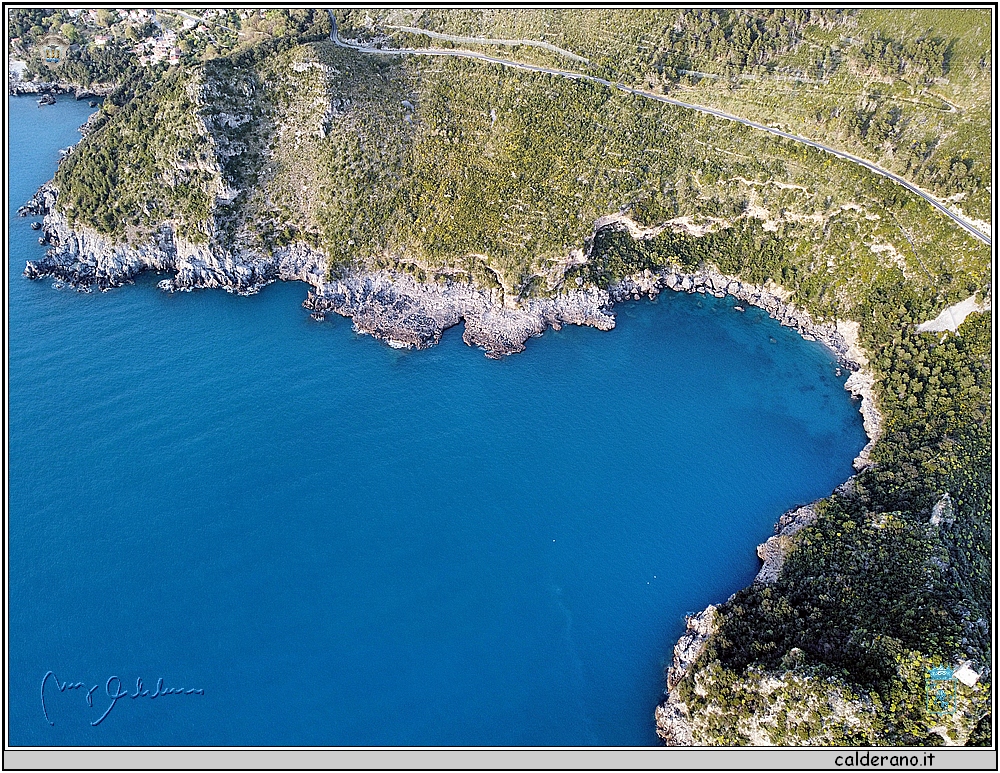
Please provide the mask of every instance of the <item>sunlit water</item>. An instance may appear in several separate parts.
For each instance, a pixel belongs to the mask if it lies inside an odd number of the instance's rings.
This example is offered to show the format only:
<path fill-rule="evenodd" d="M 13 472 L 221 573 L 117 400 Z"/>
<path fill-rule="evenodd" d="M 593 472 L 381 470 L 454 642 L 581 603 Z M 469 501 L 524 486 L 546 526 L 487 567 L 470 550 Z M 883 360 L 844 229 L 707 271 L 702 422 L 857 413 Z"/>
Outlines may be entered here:
<path fill-rule="evenodd" d="M 655 743 L 653 712 L 684 616 L 747 585 L 759 567 L 755 551 L 783 510 L 824 495 L 851 473 L 851 460 L 864 443 L 861 421 L 830 353 L 750 308 L 737 313 L 731 300 L 666 293 L 658 301 L 623 304 L 612 332 L 572 327 L 531 340 L 525 353 L 492 362 L 450 330 L 436 349 L 402 353 L 354 332 L 346 319 L 315 323 L 301 307 L 305 285 L 279 283 L 248 299 L 210 290 L 169 296 L 155 288 L 155 276 L 109 293 L 81 294 L 21 278 L 24 261 L 42 254 L 30 219 L 12 219 L 9 236 L 9 740 L 16 745 L 646 745 Z M 59 148 L 74 142 L 90 108 L 65 97 L 40 110 L 30 98 L 10 98 L 10 214 L 54 171 Z M 162 685 L 201 692 L 149 697 Z"/>

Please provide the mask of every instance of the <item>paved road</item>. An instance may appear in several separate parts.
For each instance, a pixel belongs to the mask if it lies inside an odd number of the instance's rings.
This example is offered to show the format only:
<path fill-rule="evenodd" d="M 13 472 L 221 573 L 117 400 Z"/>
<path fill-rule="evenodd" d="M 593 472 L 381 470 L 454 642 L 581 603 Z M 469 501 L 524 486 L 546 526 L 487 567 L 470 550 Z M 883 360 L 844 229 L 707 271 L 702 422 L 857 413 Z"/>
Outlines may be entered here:
<path fill-rule="evenodd" d="M 597 83 L 631 94 L 671 105 L 696 111 L 753 128 L 812 147 L 861 166 L 898 184 L 920 197 L 951 219 L 970 234 L 991 247 L 991 237 L 978 229 L 966 220 L 950 210 L 935 198 L 904 178 L 860 157 L 835 149 L 812 140 L 712 108 L 685 102 L 593 76 L 554 68 L 523 63 L 492 56 L 478 52 L 460 49 L 415 48 L 411 49 L 385 49 L 348 44 L 340 40 L 333 11 L 329 10 L 332 26 L 330 40 L 337 45 L 364 53 L 380 55 L 398 55 L 402 54 L 436 56 L 447 56 L 474 59 L 517 69 L 554 75 L 574 80 L 584 80 Z"/>
<path fill-rule="evenodd" d="M 510 39 L 482 38 L 461 36 L 439 33 L 419 28 L 404 26 L 389 27 L 389 28 L 437 39 L 460 43 L 512 46 L 524 46 L 541 48 L 565 57 L 587 64 L 589 60 L 572 52 L 560 48 L 546 42 L 521 39 Z"/>

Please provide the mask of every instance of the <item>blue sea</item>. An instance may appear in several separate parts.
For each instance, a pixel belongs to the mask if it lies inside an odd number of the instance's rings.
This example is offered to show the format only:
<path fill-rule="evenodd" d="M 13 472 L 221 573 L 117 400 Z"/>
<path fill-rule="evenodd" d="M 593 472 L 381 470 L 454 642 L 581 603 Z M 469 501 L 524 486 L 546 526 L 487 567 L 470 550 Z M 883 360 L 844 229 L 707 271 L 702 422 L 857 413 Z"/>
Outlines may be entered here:
<path fill-rule="evenodd" d="M 671 293 L 617 307 L 618 326 L 609 332 L 571 326 L 530 341 L 524 353 L 496 362 L 464 344 L 457 327 L 430 351 L 398 351 L 353 331 L 349 319 L 314 322 L 301 306 L 307 289 L 302 283 L 275 284 L 249 299 L 214 290 L 166 295 L 152 276 L 113 292 L 85 294 L 22 278 L 25 261 L 43 253 L 29 222 L 12 214 L 55 171 L 59 149 L 73 143 L 91 108 L 66 96 L 49 108 L 12 96 L 9 105 L 8 393 L 9 559 L 9 741 L 15 745 L 655 745 L 653 714 L 684 615 L 721 601 L 753 579 L 759 565 L 755 550 L 784 510 L 825 495 L 852 473 L 851 461 L 865 443 L 860 416 L 828 351 L 754 310 L 734 311 L 733 300 Z"/>

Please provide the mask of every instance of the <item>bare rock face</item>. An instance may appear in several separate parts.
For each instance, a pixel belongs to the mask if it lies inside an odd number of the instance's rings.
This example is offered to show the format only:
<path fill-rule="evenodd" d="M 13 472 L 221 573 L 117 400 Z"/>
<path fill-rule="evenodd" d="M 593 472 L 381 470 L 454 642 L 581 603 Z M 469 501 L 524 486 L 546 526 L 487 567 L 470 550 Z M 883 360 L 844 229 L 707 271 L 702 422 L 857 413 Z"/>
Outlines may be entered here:
<path fill-rule="evenodd" d="M 934 526 L 949 525 L 953 525 L 955 521 L 954 505 L 950 495 L 947 491 L 934 506 L 930 518 L 929 523 Z"/>
<path fill-rule="evenodd" d="M 643 296 L 647 296 L 651 299 L 655 298 L 664 287 L 663 279 L 659 274 L 655 274 L 647 269 L 643 273 L 625 278 L 608 289 L 613 301 L 631 300 L 638 300 Z"/>
<path fill-rule="evenodd" d="M 8 78 L 8 93 L 14 95 L 34 95 L 46 93 L 55 94 L 65 93 L 74 95 L 75 99 L 79 100 L 87 97 L 98 96 L 102 97 L 111 93 L 116 85 L 112 83 L 94 84 L 88 87 L 65 81 L 51 81 L 47 82 L 33 81 L 27 81 L 16 78 Z"/>
<path fill-rule="evenodd" d="M 790 537 L 816 520 L 817 515 L 812 505 L 806 506 L 791 510 L 782 515 L 775 527 L 775 535 L 757 547 L 757 553 L 764 564 L 755 578 L 754 582 L 766 585 L 771 584 L 776 580 L 780 572 L 791 543 Z"/>
<path fill-rule="evenodd" d="M 666 745 L 677 746 L 689 746 L 693 744 L 693 735 L 691 722 L 686 705 L 677 694 L 676 689 L 690 667 L 703 650 L 706 642 L 716 629 L 716 606 L 710 605 L 703 611 L 687 618 L 687 629 L 675 645 L 673 661 L 667 672 L 667 682 L 666 697 L 657 707 L 655 713 L 657 734 Z"/>
<path fill-rule="evenodd" d="M 349 274 L 339 279 L 313 286 L 304 304 L 318 316 L 331 312 L 353 319 L 355 328 L 359 332 L 366 333 L 401 348 L 426 348 L 439 342 L 442 331 L 460 322 L 460 316 L 445 304 L 434 303 L 433 293 L 421 293 L 414 282 L 412 287 L 406 282 L 394 282 L 390 272 L 380 272 L 373 274 Z"/>
<path fill-rule="evenodd" d="M 49 201 L 43 224 L 43 240 L 51 247 L 41 260 L 27 262 L 23 275 L 32 279 L 50 276 L 72 287 L 86 291 L 97 289 L 103 291 L 131 283 L 143 271 L 175 272 L 173 277 L 160 283 L 162 289 L 172 291 L 214 287 L 242 294 L 251 294 L 278 278 L 276 261 L 272 258 L 234 254 L 221 254 L 205 244 L 193 244 L 178 237 L 169 224 L 165 224 L 144 243 L 137 244 L 119 243 L 89 228 L 71 228 L 63 215 L 53 210 Z"/>
<path fill-rule="evenodd" d="M 57 191 L 49 184 L 21 209 L 22 214 L 44 214 L 42 239 L 50 247 L 43 259 L 27 262 L 23 275 L 34 280 L 49 276 L 64 284 L 85 291 L 109 289 L 131 283 L 140 273 L 149 270 L 173 274 L 159 283 L 161 289 L 171 292 L 216 287 L 249 296 L 273 281 L 303 281 L 312 286 L 304 305 L 319 320 L 329 311 L 351 318 L 357 331 L 372 335 L 397 348 L 425 348 L 438 343 L 444 330 L 465 321 L 464 340 L 495 358 L 522 351 L 527 340 L 551 327 L 558 329 L 563 324 L 589 325 L 606 331 L 615 325 L 609 292 L 597 289 L 575 289 L 546 298 L 517 300 L 461 282 L 422 283 L 405 274 L 387 271 L 369 272 L 356 271 L 328 280 L 326 256 L 302 243 L 288 246 L 266 255 L 250 251 L 224 250 L 214 243 L 194 244 L 179 237 L 167 223 L 142 244 L 117 243 L 90 228 L 71 228 L 66 218 L 54 208 Z"/>
<path fill-rule="evenodd" d="M 666 746 L 693 746 L 693 736 L 690 719 L 684 703 L 676 701 L 671 693 L 667 699 L 657 706 L 655 711 L 656 733 Z"/>
<path fill-rule="evenodd" d="M 352 319 L 356 329 L 401 348 L 425 348 L 437 344 L 444 330 L 465 320 L 464 342 L 484 349 L 487 355 L 494 358 L 522 351 L 528 338 L 542 334 L 549 327 L 557 328 L 564 324 L 590 325 L 605 330 L 614 327 L 614 318 L 610 313 L 610 297 L 606 292 L 595 290 L 575 290 L 549 298 L 523 301 L 514 307 L 501 303 L 496 294 L 464 283 L 420 283 L 408 275 L 385 271 L 370 273 L 350 273 L 333 281 L 315 284 L 304 305 L 318 315 L 333 312 Z"/>
<path fill-rule="evenodd" d="M 882 431 L 882 418 L 876 406 L 875 401 L 874 377 L 866 371 L 856 370 L 848 377 L 844 387 L 849 390 L 854 397 L 860 399 L 861 403 L 860 411 L 862 416 L 866 433 L 869 437 L 869 441 L 856 458 L 853 464 L 856 470 L 860 471 L 870 466 L 871 462 L 869 457 L 872 448 L 881 435 Z"/>

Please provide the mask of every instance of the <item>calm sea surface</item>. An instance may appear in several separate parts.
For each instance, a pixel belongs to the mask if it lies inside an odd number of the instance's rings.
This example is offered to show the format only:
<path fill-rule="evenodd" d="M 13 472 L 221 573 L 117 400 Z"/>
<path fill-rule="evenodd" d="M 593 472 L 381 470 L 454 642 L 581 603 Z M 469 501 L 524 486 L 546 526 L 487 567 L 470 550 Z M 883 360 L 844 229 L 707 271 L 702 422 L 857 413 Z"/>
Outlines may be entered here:
<path fill-rule="evenodd" d="M 656 743 L 652 714 L 663 687 L 662 673 L 685 616 L 750 583 L 759 565 L 755 552 L 783 510 L 826 494 L 851 473 L 851 460 L 865 442 L 860 417 L 828 352 L 752 309 L 736 313 L 732 300 L 666 293 L 657 301 L 623 304 L 611 333 L 572 326 L 530 341 L 526 352 L 497 362 L 466 346 L 455 328 L 431 351 L 400 351 L 353 333 L 348 319 L 315 323 L 301 307 L 303 283 L 274 284 L 250 299 L 210 290 L 170 296 L 156 289 L 153 275 L 121 290 L 86 295 L 21 278 L 24 262 L 42 253 L 28 219 L 13 218 L 9 229 L 9 728 L 13 745 L 646 745 Z M 59 148 L 75 142 L 90 108 L 64 97 L 41 110 L 31 98 L 10 98 L 9 216 L 54 172 Z M 203 692 L 153 695 L 161 686 Z"/>

